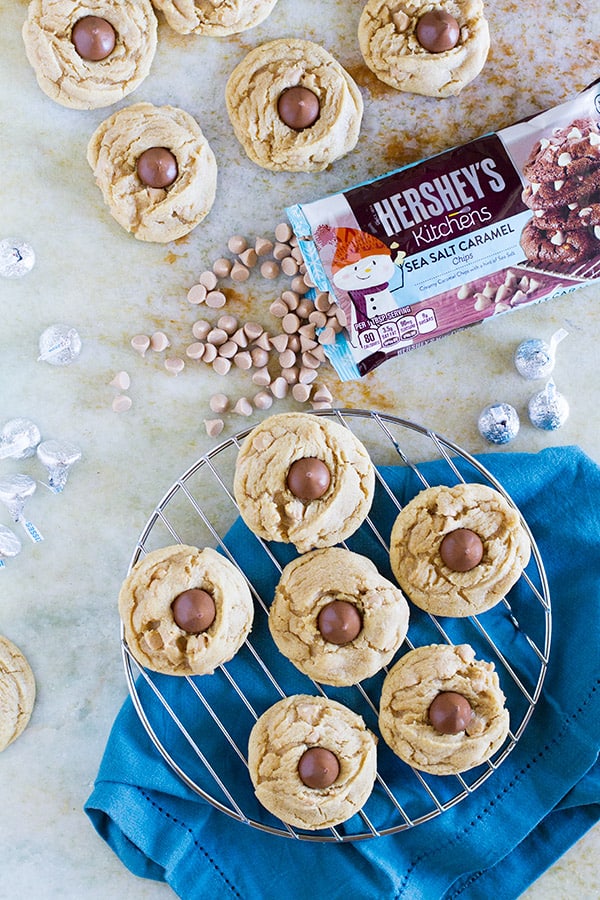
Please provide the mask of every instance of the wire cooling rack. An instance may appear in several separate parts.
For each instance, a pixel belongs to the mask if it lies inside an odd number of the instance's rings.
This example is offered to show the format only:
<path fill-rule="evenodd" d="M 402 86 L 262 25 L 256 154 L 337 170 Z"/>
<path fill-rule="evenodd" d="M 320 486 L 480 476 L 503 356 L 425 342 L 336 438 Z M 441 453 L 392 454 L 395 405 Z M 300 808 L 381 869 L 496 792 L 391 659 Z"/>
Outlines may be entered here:
<path fill-rule="evenodd" d="M 140 719 L 156 749 L 187 786 L 226 815 L 261 830 L 301 840 L 348 842 L 404 831 L 436 817 L 474 792 L 502 764 L 521 736 L 539 699 L 549 658 L 551 638 L 551 606 L 547 580 L 538 548 L 525 521 L 532 544 L 532 559 L 517 584 L 497 606 L 479 616 L 464 619 L 436 618 L 412 606 L 408 636 L 394 660 L 413 647 L 433 643 L 471 643 L 478 658 L 493 661 L 507 700 L 511 725 L 506 742 L 485 764 L 455 776 L 432 776 L 413 769 L 398 759 L 378 735 L 377 716 L 381 684 L 387 669 L 363 683 L 343 689 L 319 685 L 302 675 L 275 649 L 267 627 L 268 609 L 283 566 L 296 554 L 288 545 L 267 543 L 242 530 L 232 489 L 236 456 L 251 426 L 204 455 L 170 487 L 149 518 L 132 556 L 131 567 L 150 550 L 175 543 L 217 547 L 244 572 L 255 573 L 249 584 L 256 605 L 253 632 L 233 660 L 209 676 L 186 677 L 161 675 L 139 666 L 122 636 L 123 661 L 130 694 Z M 294 829 L 268 813 L 254 797 L 247 766 L 247 739 L 254 722 L 272 703 L 292 693 L 317 694 L 339 700 L 362 715 L 367 725 L 378 737 L 378 773 L 372 795 L 361 811 L 340 826 L 315 831 Z M 514 503 L 502 486 L 478 460 L 435 432 L 391 415 L 359 410 L 317 411 L 313 414 L 334 419 L 362 439 L 377 467 L 375 500 L 370 515 L 359 531 L 361 553 L 366 545 L 383 576 L 393 579 L 388 566 L 388 539 L 395 516 L 409 498 L 431 484 L 477 481 L 489 484 Z M 344 545 L 353 550 L 352 538 Z"/>

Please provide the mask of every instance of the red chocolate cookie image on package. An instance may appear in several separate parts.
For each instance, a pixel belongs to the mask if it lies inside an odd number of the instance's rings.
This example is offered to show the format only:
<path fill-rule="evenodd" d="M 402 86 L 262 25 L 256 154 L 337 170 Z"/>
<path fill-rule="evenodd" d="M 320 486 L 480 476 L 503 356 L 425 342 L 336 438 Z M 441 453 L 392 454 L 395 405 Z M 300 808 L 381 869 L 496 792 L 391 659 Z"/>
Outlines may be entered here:
<path fill-rule="evenodd" d="M 548 230 L 537 228 L 534 222 L 530 222 L 524 228 L 521 239 L 521 245 L 529 259 L 543 266 L 567 266 L 574 265 L 595 255 L 599 241 L 592 236 L 588 229 L 582 228 L 565 231 L 560 229 L 554 230 Z"/>
<path fill-rule="evenodd" d="M 533 182 L 524 189 L 522 198 L 526 205 L 533 209 L 553 209 L 564 210 L 571 204 L 587 205 L 597 196 L 600 189 L 600 168 L 584 174 L 560 179 L 551 179 L 539 182 Z"/>
<path fill-rule="evenodd" d="M 593 197 L 591 202 L 584 204 L 580 202 L 571 202 L 566 206 L 552 207 L 548 206 L 539 208 L 532 206 L 534 217 L 533 221 L 536 227 L 542 229 L 572 229 L 587 228 L 600 225 L 600 195 Z"/>
<path fill-rule="evenodd" d="M 565 128 L 557 130 L 548 138 L 542 138 L 536 142 L 528 159 L 523 166 L 523 173 L 530 182 L 545 181 L 580 175 L 600 166 L 600 130 L 599 123 L 589 119 L 577 119 Z"/>
<path fill-rule="evenodd" d="M 600 249 L 600 123 L 591 119 L 576 119 L 568 125 L 537 141 L 523 167 L 523 173 L 530 182 L 523 191 L 522 200 L 533 212 L 533 217 L 522 232 L 521 245 L 528 259 L 541 267 L 562 268 L 576 265 L 597 255 Z"/>

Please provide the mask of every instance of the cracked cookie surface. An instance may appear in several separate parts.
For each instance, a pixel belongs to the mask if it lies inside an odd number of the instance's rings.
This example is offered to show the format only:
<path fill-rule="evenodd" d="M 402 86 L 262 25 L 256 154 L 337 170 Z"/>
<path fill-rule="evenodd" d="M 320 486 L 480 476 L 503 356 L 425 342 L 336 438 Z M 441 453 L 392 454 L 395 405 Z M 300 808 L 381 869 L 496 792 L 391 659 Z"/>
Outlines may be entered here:
<path fill-rule="evenodd" d="M 332 546 L 353 534 L 362 524 L 372 504 L 375 481 L 374 468 L 366 448 L 350 430 L 337 422 L 308 413 L 282 413 L 265 418 L 246 438 L 237 456 L 234 480 L 234 494 L 244 521 L 250 529 L 261 538 L 293 544 L 300 553 L 313 549 Z M 329 485 L 321 497 L 306 501 L 294 495 L 287 484 L 288 473 L 294 461 L 308 458 L 321 460 L 327 468 L 330 478 Z"/>
<path fill-rule="evenodd" d="M 359 19 L 358 36 L 360 49 L 366 64 L 379 79 L 395 89 L 440 98 L 455 96 L 480 73 L 486 61 L 490 46 L 489 27 L 485 18 L 482 0 L 440 0 L 436 3 L 425 0 L 368 0 Z M 440 10 L 452 16 L 458 24 L 459 34 L 457 45 L 441 52 L 431 52 L 423 47 L 417 38 L 417 27 L 420 17 L 433 10 Z"/>
<path fill-rule="evenodd" d="M 170 27 L 177 32 L 183 34 L 193 33 L 202 35 L 223 36 L 239 33 L 254 27 L 266 19 L 274 8 L 277 0 L 182 0 L 153 0 L 153 5 L 163 12 Z"/>
<path fill-rule="evenodd" d="M 353 79 L 329 52 L 314 42 L 291 38 L 272 41 L 251 50 L 232 72 L 226 85 L 226 99 L 228 114 L 236 136 L 249 158 L 261 167 L 274 171 L 321 171 L 334 161 L 352 150 L 358 141 L 363 111 L 362 95 Z M 282 120 L 278 112 L 279 98 L 287 89 L 301 86 L 316 95 L 319 105 L 319 115 L 312 125 L 297 131 Z"/>
<path fill-rule="evenodd" d="M 175 675 L 196 675 L 212 673 L 216 667 L 230 660 L 240 648 L 251 629 L 253 618 L 253 602 L 246 580 L 231 562 L 211 548 L 200 549 L 186 545 L 172 545 L 152 551 L 135 565 L 121 586 L 118 603 L 128 646 L 140 664 L 155 671 Z M 175 621 L 172 605 L 177 596 L 192 589 L 206 591 L 214 599 L 215 619 L 207 630 L 197 634 L 186 631 Z"/>
<path fill-rule="evenodd" d="M 20 736 L 29 722 L 35 700 L 36 689 L 34 675 L 28 662 L 21 650 L 7 638 L 0 634 L 0 752 Z"/>
<path fill-rule="evenodd" d="M 336 825 L 350 818 L 365 804 L 372 790 L 376 775 L 376 738 L 367 728 L 361 717 L 340 703 L 323 697 L 298 694 L 279 701 L 262 714 L 251 731 L 248 749 L 249 770 L 256 796 L 263 806 L 283 821 L 297 827 L 312 830 Z M 331 786 L 320 788 L 308 787 L 300 778 L 298 766 L 303 753 L 311 747 L 322 747 L 335 755 L 339 764 L 339 774 Z"/>
<path fill-rule="evenodd" d="M 382 576 L 368 558 L 342 548 L 333 547 L 310 552 L 292 561 L 283 570 L 269 614 L 269 628 L 277 647 L 299 670 L 318 682 L 337 686 L 351 685 L 370 677 L 390 662 L 406 636 L 409 617 L 408 605 L 400 589 Z M 359 612 L 361 627 L 356 637 L 347 643 L 339 644 L 325 639 L 318 627 L 319 613 L 330 604 L 338 600 L 351 605 Z"/>
<path fill-rule="evenodd" d="M 32 0 L 22 32 L 27 57 L 34 70 L 39 86 L 46 95 L 61 105 L 78 109 L 94 109 L 114 104 L 137 88 L 149 73 L 157 45 L 157 20 L 150 0 L 139 0 L 135 3 L 124 3 L 117 0 L 88 0 L 84 6 L 73 0 Z M 106 58 L 94 61 L 82 58 L 78 53 L 72 40 L 73 27 L 85 16 L 95 16 L 108 21 L 116 33 L 115 47 Z"/>
<path fill-rule="evenodd" d="M 214 202 L 217 182 L 217 165 L 214 154 L 197 121 L 184 110 L 170 106 L 157 107 L 147 103 L 138 103 L 117 111 L 99 125 L 89 141 L 87 157 L 105 202 L 116 221 L 139 240 L 163 243 L 185 236 L 207 216 Z M 166 148 L 176 157 L 178 173 L 173 183 L 164 188 L 148 187 L 140 178 L 136 168 L 139 157 L 149 148 Z"/>
<path fill-rule="evenodd" d="M 380 702 L 379 727 L 386 744 L 404 761 L 416 769 L 438 775 L 456 774 L 481 764 L 502 746 L 508 733 L 509 715 L 493 663 L 477 660 L 473 649 L 468 643 L 456 646 L 444 645 L 423 646 L 409 652 L 396 663 L 384 680 Z M 473 717 L 465 730 L 455 734 L 441 734 L 431 724 L 428 713 L 432 702 L 442 692 L 456 692 L 468 701 L 473 711 Z"/>
<path fill-rule="evenodd" d="M 453 487 L 441 486 L 430 487 L 417 494 L 400 512 L 393 526 L 390 541 L 390 561 L 393 573 L 404 592 L 415 605 L 435 615 L 463 617 L 480 613 L 498 603 L 519 578 L 530 557 L 531 544 L 517 511 L 500 493 L 484 484 L 460 484 Z M 468 571 L 453 571 L 442 559 L 440 548 L 445 535 L 460 529 L 465 529 L 475 533 L 483 543 L 483 555 L 480 562 Z"/>

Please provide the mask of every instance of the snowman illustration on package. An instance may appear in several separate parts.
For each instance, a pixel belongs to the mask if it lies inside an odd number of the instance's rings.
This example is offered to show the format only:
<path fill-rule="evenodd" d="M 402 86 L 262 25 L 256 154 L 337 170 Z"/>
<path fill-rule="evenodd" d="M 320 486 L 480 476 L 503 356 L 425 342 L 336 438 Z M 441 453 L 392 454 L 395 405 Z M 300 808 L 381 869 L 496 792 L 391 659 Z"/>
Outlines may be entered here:
<path fill-rule="evenodd" d="M 409 299 L 405 296 L 403 262 L 405 255 L 396 242 L 389 246 L 371 233 L 356 228 L 323 226 L 316 231 L 315 238 L 322 251 L 328 244 L 331 278 L 338 300 L 342 302 L 348 321 L 348 334 L 352 345 L 369 350 L 391 347 L 397 348 L 410 345 L 417 333 L 412 318 L 404 319 L 402 315 Z"/>
<path fill-rule="evenodd" d="M 380 240 L 371 234 L 356 229 L 338 228 L 334 230 L 336 241 L 336 248 L 331 267 L 334 285 L 348 294 L 354 308 L 354 320 L 357 328 L 367 326 L 385 314 L 396 311 L 401 305 L 398 294 L 403 285 L 402 257 L 398 258 L 399 266 L 393 258 L 391 250 Z"/>

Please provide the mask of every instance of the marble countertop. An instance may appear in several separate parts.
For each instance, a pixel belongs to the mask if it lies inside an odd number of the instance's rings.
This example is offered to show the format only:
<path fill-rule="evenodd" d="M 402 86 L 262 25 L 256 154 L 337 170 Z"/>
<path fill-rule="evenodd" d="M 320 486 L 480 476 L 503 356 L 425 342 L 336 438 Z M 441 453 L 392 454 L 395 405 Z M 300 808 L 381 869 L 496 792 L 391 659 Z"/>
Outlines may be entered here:
<path fill-rule="evenodd" d="M 22 535 L 23 551 L 0 572 L 0 631 L 23 649 L 35 674 L 39 694 L 27 731 L 0 756 L 0 852 L 4 861 L 0 898 L 168 898 L 170 888 L 133 877 L 94 832 L 81 809 L 92 787 L 110 727 L 127 691 L 120 654 L 116 597 L 141 529 L 168 486 L 214 443 L 203 427 L 211 394 L 225 389 L 234 399 L 249 392 L 244 372 L 225 379 L 190 362 L 178 377 L 164 369 L 165 355 L 184 356 L 198 310 L 187 302 L 187 290 L 216 257 L 224 255 L 230 234 L 270 236 L 288 204 L 324 195 L 500 127 L 568 98 L 598 76 L 600 13 L 596 0 L 530 1 L 526 13 L 508 0 L 489 5 L 492 50 L 483 74 L 458 98 L 440 102 L 397 94 L 377 82 L 362 63 L 355 36 L 361 4 L 281 0 L 265 24 L 234 39 L 179 38 L 160 20 L 158 51 L 149 77 L 122 105 L 139 100 L 182 106 L 199 120 L 220 161 L 217 201 L 208 219 L 187 238 L 170 245 L 143 244 L 121 230 L 106 211 L 86 160 L 87 141 L 109 110 L 75 111 L 57 106 L 39 90 L 19 36 L 27 3 L 2 1 L 0 48 L 0 136 L 2 167 L 2 235 L 28 241 L 36 251 L 36 265 L 24 279 L 0 281 L 0 424 L 22 415 L 36 421 L 44 437 L 70 441 L 83 450 L 61 495 L 39 486 L 26 511 L 45 539 L 35 544 Z M 437 431 L 472 454 L 491 450 L 476 429 L 479 412 L 491 401 L 508 401 L 523 414 L 520 434 L 506 449 L 532 452 L 552 445 L 577 444 L 600 463 L 597 417 L 597 350 L 600 337 L 600 285 L 500 317 L 394 359 L 359 382 L 340 383 L 328 367 L 323 374 L 337 405 L 391 412 Z M 363 127 L 357 150 L 319 175 L 269 175 L 248 162 L 234 140 L 221 97 L 227 74 L 249 49 L 266 39 L 292 34 L 316 40 L 336 55 L 357 80 L 366 103 Z M 570 333 L 560 346 L 554 376 L 572 411 L 563 429 L 549 433 L 531 427 L 524 411 L 533 386 L 518 375 L 511 360 L 518 342 L 529 337 L 548 338 L 561 327 Z M 599 896 L 600 830 L 596 827 L 524 894 L 529 899 Z M 55 322 L 74 326 L 82 337 L 82 355 L 69 367 L 55 367 L 38 360 L 38 335 Z M 225 311 L 267 324 L 276 287 L 260 279 L 232 294 Z M 132 335 L 165 332 L 171 349 L 141 356 L 130 348 Z M 118 414 L 111 407 L 117 391 L 110 383 L 119 370 L 130 373 L 132 409 Z M 45 474 L 35 460 L 1 460 L 1 474 L 23 471 L 44 482 Z M 228 413 L 222 438 L 246 427 L 250 420 Z M 278 402 L 276 410 L 303 408 L 288 398 Z M 543 17 L 545 27 L 530 29 L 528 19 Z M 11 525 L 7 511 L 1 508 L 0 523 Z"/>

